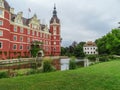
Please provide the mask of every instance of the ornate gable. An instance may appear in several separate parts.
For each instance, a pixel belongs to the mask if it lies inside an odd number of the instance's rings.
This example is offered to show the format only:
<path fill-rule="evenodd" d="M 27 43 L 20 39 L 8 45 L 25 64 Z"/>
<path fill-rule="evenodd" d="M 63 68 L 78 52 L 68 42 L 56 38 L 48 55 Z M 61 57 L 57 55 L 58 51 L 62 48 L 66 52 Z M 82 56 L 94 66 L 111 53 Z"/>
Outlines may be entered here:
<path fill-rule="evenodd" d="M 0 7 L 4 8 L 4 0 L 0 0 Z"/>
<path fill-rule="evenodd" d="M 29 25 L 31 25 L 33 29 L 40 29 L 40 20 L 37 18 L 36 13 L 31 19 L 29 23 Z"/>
<path fill-rule="evenodd" d="M 14 22 L 16 23 L 23 24 L 22 15 L 23 17 L 23 12 L 18 12 L 17 16 L 15 18 Z"/>

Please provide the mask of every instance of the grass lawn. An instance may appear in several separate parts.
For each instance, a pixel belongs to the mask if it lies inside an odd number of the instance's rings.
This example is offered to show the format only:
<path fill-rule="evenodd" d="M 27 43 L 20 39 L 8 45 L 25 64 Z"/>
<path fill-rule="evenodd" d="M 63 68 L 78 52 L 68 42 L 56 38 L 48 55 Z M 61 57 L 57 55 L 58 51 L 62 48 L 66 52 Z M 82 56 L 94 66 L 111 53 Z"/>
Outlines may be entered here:
<path fill-rule="evenodd" d="M 120 90 L 120 60 L 115 60 L 113 61 L 107 62 L 94 65 L 86 68 L 82 68 L 74 70 L 66 71 L 60 71 L 48 73 L 44 73 L 27 76 L 24 76 L 12 78 L 0 79 L 0 90 Z"/>

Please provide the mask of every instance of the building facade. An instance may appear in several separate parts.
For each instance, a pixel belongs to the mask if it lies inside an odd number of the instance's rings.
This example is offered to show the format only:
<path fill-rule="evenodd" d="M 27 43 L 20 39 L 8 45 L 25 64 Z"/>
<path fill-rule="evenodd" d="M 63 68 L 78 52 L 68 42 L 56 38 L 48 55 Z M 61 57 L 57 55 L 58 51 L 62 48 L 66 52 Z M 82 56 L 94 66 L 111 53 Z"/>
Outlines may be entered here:
<path fill-rule="evenodd" d="M 44 52 L 45 55 L 48 56 L 50 55 L 59 56 L 61 51 L 60 51 L 61 46 L 60 44 L 61 40 L 60 31 L 60 21 L 57 16 L 57 13 L 56 8 L 54 5 L 53 15 L 50 21 L 50 26 L 41 24 L 39 19 L 38 19 L 36 15 L 30 18 L 27 18 L 23 17 L 23 12 L 18 12 L 16 15 L 14 12 L 14 8 L 11 8 L 6 0 L 0 0 L 0 59 L 15 58 L 19 57 L 17 56 L 25 57 L 29 57 L 31 56 L 30 51 L 31 46 L 31 42 L 35 41 L 39 41 L 43 43 L 42 48 Z"/>
<path fill-rule="evenodd" d="M 86 55 L 89 55 L 98 54 L 97 48 L 98 49 L 95 43 L 91 41 L 87 41 L 89 42 L 85 42 L 87 43 L 85 45 L 84 43 L 83 50 Z"/>

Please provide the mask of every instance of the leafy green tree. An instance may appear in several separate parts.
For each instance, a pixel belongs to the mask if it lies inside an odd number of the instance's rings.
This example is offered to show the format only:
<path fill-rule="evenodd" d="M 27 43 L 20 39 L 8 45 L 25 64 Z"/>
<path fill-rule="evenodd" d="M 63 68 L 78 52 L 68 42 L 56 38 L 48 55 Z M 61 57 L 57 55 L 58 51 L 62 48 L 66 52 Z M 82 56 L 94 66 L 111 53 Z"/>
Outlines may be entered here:
<path fill-rule="evenodd" d="M 79 44 L 75 47 L 74 52 L 74 56 L 79 57 L 85 57 L 85 55 L 83 51 L 83 46 Z"/>
<path fill-rule="evenodd" d="M 84 46 L 85 42 L 80 42 L 78 45 L 77 42 L 74 41 L 69 47 L 61 47 L 61 55 L 72 56 L 80 57 L 84 57 L 85 55 L 83 52 L 83 44 Z"/>
<path fill-rule="evenodd" d="M 97 39 L 96 42 L 96 43 L 98 47 L 99 54 L 109 54 L 114 55 L 112 54 L 120 55 L 120 29 L 118 28 L 116 29 L 114 29 L 110 32 L 101 38 Z"/>
<path fill-rule="evenodd" d="M 31 48 L 30 52 L 31 50 L 31 54 L 33 57 L 37 57 L 36 56 L 38 52 L 38 51 L 42 50 L 42 47 L 41 47 L 43 43 L 38 41 L 33 41 L 31 44 Z"/>
<path fill-rule="evenodd" d="M 67 51 L 65 47 L 61 47 L 61 56 L 62 56 L 66 55 L 66 51 Z"/>

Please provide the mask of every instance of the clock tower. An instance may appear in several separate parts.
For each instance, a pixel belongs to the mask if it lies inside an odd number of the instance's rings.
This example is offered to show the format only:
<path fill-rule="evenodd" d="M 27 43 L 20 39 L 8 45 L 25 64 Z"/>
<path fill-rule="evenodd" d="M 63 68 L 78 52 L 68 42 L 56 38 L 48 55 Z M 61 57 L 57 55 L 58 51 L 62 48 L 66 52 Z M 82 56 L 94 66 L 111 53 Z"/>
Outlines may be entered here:
<path fill-rule="evenodd" d="M 58 17 L 57 16 L 56 6 L 54 5 L 53 15 L 50 21 L 50 26 L 51 40 L 51 54 L 55 56 L 60 56 L 61 50 L 61 42 L 60 29 L 60 21 Z"/>

